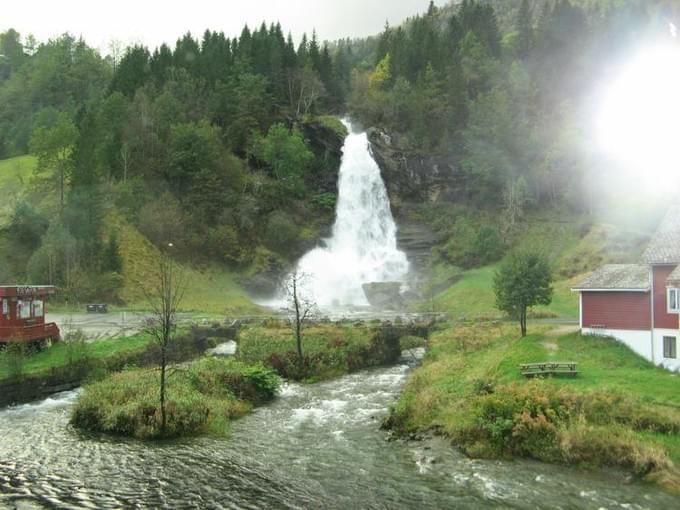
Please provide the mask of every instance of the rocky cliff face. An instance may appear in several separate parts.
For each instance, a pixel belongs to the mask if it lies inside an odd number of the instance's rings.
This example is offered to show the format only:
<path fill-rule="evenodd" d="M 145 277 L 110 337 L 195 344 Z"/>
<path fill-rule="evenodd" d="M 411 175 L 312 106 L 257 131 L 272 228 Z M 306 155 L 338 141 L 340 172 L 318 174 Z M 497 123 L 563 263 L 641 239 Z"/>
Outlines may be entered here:
<path fill-rule="evenodd" d="M 337 130 L 333 129 L 319 121 L 310 121 L 302 124 L 302 131 L 305 138 L 309 143 L 311 149 L 314 153 L 319 164 L 310 174 L 307 179 L 309 187 L 319 193 L 337 193 L 338 175 L 342 157 L 342 148 L 344 144 L 344 136 Z"/>
<path fill-rule="evenodd" d="M 452 201 L 462 186 L 463 177 L 457 166 L 449 155 L 425 155 L 400 147 L 399 138 L 377 128 L 369 128 L 368 135 L 373 155 L 380 168 L 389 195 L 393 213 L 398 226 L 398 247 L 405 252 L 416 271 L 422 269 L 429 259 L 432 247 L 440 241 L 438 235 L 425 223 L 417 219 L 416 211 L 425 203 L 443 200 Z"/>
<path fill-rule="evenodd" d="M 462 175 L 451 156 L 434 154 L 430 155 L 420 153 L 401 147 L 397 136 L 389 134 L 379 128 L 369 128 L 368 135 L 373 155 L 381 169 L 382 175 L 386 185 L 394 213 L 397 217 L 401 217 L 410 206 L 443 199 L 451 199 L 451 195 L 459 188 L 462 180 Z"/>

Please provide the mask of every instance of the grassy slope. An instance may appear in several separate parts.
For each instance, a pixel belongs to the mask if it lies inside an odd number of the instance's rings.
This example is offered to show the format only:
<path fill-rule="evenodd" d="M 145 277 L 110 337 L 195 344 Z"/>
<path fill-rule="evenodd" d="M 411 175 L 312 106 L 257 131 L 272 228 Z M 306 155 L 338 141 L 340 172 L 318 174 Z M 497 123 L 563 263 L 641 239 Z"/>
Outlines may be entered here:
<path fill-rule="evenodd" d="M 523 246 L 532 246 L 544 251 L 552 262 L 555 276 L 553 302 L 548 306 L 537 307 L 534 311 L 536 317 L 547 316 L 569 318 L 578 318 L 578 295 L 571 292 L 571 288 L 589 272 L 605 263 L 622 263 L 636 261 L 648 238 L 649 232 L 631 228 L 626 225 L 597 223 L 589 227 L 583 236 L 579 219 L 567 216 L 537 215 L 526 220 L 529 225 L 521 236 Z M 435 296 L 435 310 L 449 312 L 453 318 L 498 318 L 502 315 L 495 308 L 495 299 L 493 291 L 493 278 L 497 264 L 461 272 L 455 268 L 441 266 L 435 269 L 436 278 L 442 280 L 451 275 L 459 273 L 460 278 L 452 285 Z"/>
<path fill-rule="evenodd" d="M 256 314 L 261 310 L 249 300 L 242 289 L 234 282 L 234 275 L 222 268 L 213 267 L 201 270 L 186 267 L 187 286 L 181 308 L 186 311 L 197 311 L 214 314 Z M 120 247 L 123 260 L 124 284 L 121 295 L 127 306 L 134 308 L 145 308 L 146 304 L 141 282 L 147 281 L 154 272 L 156 260 L 159 254 L 158 249 L 154 246 L 133 227 L 117 219 L 114 227 L 120 232 Z"/>

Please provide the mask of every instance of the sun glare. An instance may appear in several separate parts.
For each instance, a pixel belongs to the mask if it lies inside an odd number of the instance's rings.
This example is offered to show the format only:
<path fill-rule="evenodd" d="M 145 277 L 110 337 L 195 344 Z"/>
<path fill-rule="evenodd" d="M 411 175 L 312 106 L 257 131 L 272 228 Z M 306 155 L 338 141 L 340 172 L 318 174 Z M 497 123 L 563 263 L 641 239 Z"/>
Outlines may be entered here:
<path fill-rule="evenodd" d="M 674 186 L 680 184 L 680 45 L 674 43 L 653 46 L 640 51 L 615 79 L 608 90 L 598 117 L 598 133 L 600 145 L 608 156 L 618 161 L 634 176 L 640 178 L 645 187 Z"/>

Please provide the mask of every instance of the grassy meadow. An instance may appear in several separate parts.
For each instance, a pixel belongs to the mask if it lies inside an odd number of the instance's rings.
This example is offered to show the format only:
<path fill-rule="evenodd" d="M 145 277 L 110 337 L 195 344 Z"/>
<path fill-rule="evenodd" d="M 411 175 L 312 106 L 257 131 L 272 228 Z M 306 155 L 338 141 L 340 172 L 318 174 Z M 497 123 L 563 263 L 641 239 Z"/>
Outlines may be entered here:
<path fill-rule="evenodd" d="M 651 231 L 649 225 L 633 224 L 629 218 L 616 218 L 617 223 L 593 223 L 574 216 L 536 213 L 521 226 L 518 236 L 520 246 L 529 246 L 544 253 L 551 262 L 553 270 L 553 299 L 551 305 L 534 307 L 531 315 L 535 318 L 578 318 L 578 294 L 571 292 L 571 288 L 591 271 L 605 263 L 627 263 L 636 261 L 644 248 Z M 494 264 L 465 270 L 440 262 L 432 268 L 430 286 L 435 289 L 434 296 L 430 295 L 419 305 L 420 310 L 448 312 L 453 319 L 500 319 L 503 315 L 495 307 L 495 299 L 492 280 L 499 264 Z"/>
<path fill-rule="evenodd" d="M 679 376 L 656 367 L 613 339 L 582 336 L 578 333 L 561 334 L 543 325 L 530 325 L 528 337 L 521 339 L 516 325 L 502 322 L 473 322 L 448 327 L 432 334 L 424 364 L 413 373 L 400 399 L 391 411 L 386 424 L 400 432 L 434 430 L 449 437 L 470 456 L 488 458 L 526 457 L 544 461 L 594 467 L 610 465 L 629 469 L 641 478 L 657 482 L 674 490 L 680 490 L 680 472 L 673 464 L 680 461 L 680 395 L 678 388 Z M 519 373 L 518 364 L 542 361 L 572 361 L 578 363 L 579 376 L 528 380 Z"/>

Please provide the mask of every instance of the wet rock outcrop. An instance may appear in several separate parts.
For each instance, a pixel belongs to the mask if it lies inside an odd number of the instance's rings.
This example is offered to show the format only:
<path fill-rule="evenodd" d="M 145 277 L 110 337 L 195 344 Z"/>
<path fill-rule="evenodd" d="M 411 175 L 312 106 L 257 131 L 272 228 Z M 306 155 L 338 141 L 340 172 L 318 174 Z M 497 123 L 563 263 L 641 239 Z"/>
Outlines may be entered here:
<path fill-rule="evenodd" d="M 445 154 L 427 154 L 405 148 L 401 145 L 398 135 L 389 134 L 378 128 L 371 128 L 367 131 L 373 155 L 380 168 L 387 189 L 394 214 L 398 217 L 402 217 L 410 205 L 437 201 L 441 199 L 450 199 L 461 186 L 463 177 L 452 157 Z"/>
<path fill-rule="evenodd" d="M 398 226 L 397 239 L 398 247 L 406 253 L 414 271 L 418 272 L 424 268 L 431 254 L 432 247 L 441 241 L 440 237 L 423 221 L 418 218 L 417 210 L 426 202 L 454 201 L 464 187 L 463 176 L 452 157 L 445 154 L 424 154 L 402 146 L 398 135 L 390 134 L 379 128 L 371 128 L 367 131 L 373 156 L 378 164 L 389 196 L 393 213 Z"/>
<path fill-rule="evenodd" d="M 362 284 L 364 293 L 370 305 L 376 308 L 383 309 L 399 309 L 403 307 L 403 300 L 400 293 L 402 284 L 401 282 L 371 282 Z"/>

